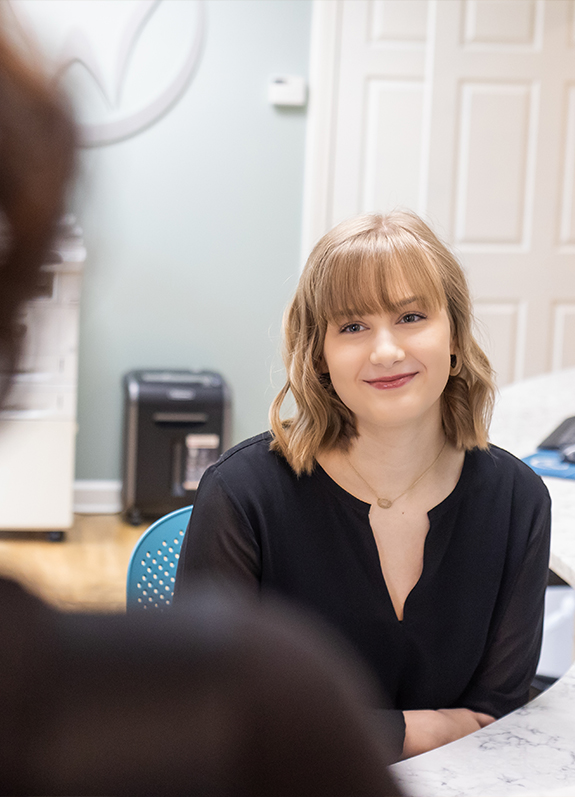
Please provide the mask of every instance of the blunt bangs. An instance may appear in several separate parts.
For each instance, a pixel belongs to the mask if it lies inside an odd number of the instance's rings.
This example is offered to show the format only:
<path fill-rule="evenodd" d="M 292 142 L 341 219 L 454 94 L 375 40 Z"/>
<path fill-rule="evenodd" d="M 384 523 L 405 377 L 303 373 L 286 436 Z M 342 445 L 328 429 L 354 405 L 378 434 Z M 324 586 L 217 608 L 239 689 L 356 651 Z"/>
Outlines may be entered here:
<path fill-rule="evenodd" d="M 391 236 L 385 230 L 377 229 L 344 241 L 327 253 L 316 275 L 313 297 L 315 318 L 326 323 L 335 322 L 354 315 L 367 315 L 398 311 L 408 299 L 415 298 L 423 309 L 429 311 L 438 310 L 447 305 L 446 296 L 437 264 L 433 258 L 409 232 L 397 228 Z"/>

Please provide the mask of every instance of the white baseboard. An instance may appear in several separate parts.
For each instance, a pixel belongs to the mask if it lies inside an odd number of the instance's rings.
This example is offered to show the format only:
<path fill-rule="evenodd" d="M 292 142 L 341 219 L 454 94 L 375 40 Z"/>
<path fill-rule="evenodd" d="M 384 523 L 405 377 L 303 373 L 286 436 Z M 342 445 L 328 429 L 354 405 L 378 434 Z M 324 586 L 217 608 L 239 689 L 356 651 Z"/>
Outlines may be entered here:
<path fill-rule="evenodd" d="M 122 482 L 113 480 L 76 480 L 74 484 L 74 504 L 73 509 L 75 513 L 84 514 L 116 514 L 120 512 L 122 507 L 121 500 L 121 494 Z"/>

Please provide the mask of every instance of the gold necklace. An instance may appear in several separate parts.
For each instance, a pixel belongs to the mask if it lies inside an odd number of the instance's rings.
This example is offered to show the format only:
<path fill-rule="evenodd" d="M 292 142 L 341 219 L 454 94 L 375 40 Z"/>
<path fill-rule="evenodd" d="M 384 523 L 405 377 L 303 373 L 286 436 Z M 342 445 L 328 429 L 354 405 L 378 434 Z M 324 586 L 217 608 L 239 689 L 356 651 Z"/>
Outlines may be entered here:
<path fill-rule="evenodd" d="M 378 496 L 377 492 L 361 474 L 355 467 L 351 461 L 349 455 L 347 455 L 348 462 L 352 469 L 367 486 L 376 497 L 377 501 L 377 505 L 381 508 L 386 509 L 390 508 L 395 502 L 409 491 L 415 487 L 432 468 L 436 464 L 444 450 L 448 438 L 444 438 L 443 444 L 438 454 L 433 461 L 418 477 L 415 481 L 411 484 L 400 494 L 393 499 Z"/>

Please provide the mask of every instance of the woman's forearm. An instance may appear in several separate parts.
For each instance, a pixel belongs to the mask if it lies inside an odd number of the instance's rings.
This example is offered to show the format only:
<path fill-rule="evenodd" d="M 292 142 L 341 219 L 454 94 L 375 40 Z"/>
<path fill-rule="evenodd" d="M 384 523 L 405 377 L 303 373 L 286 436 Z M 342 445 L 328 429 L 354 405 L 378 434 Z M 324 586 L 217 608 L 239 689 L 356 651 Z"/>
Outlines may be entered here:
<path fill-rule="evenodd" d="M 463 737 L 489 724 L 495 720 L 492 716 L 462 708 L 455 709 L 425 710 L 404 711 L 406 730 L 403 751 L 403 758 L 408 758 L 428 751 Z"/>

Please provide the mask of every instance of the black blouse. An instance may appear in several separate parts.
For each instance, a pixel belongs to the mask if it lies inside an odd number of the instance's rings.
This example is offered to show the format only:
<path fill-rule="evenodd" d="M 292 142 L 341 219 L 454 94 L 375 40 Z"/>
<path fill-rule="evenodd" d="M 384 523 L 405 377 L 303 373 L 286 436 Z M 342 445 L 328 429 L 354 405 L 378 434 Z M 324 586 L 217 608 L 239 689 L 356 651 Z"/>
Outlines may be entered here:
<path fill-rule="evenodd" d="M 429 512 L 430 526 L 425 544 L 423 572 L 405 601 L 403 622 L 396 616 L 381 569 L 376 543 L 369 521 L 370 506 L 345 491 L 318 465 L 312 474 L 297 477 L 283 457 L 269 450 L 271 434 L 265 433 L 233 447 L 202 478 L 183 547 L 176 580 L 176 602 L 200 574 L 236 579 L 263 591 L 272 591 L 321 616 L 344 635 L 371 667 L 393 708 L 402 710 L 464 707 L 499 717 L 525 703 L 539 657 L 549 552 L 550 498 L 542 481 L 531 469 L 508 452 L 493 446 L 487 451 L 475 449 L 466 453 L 461 476 L 453 492 Z"/>

